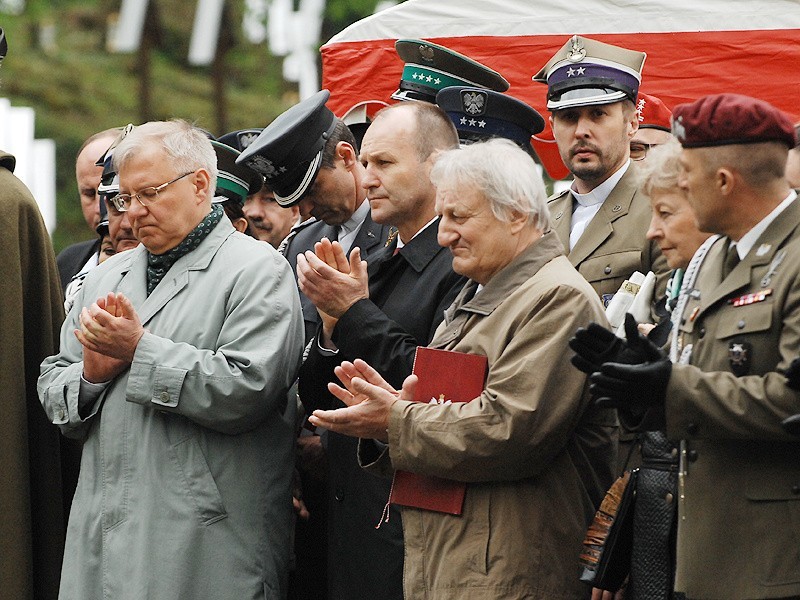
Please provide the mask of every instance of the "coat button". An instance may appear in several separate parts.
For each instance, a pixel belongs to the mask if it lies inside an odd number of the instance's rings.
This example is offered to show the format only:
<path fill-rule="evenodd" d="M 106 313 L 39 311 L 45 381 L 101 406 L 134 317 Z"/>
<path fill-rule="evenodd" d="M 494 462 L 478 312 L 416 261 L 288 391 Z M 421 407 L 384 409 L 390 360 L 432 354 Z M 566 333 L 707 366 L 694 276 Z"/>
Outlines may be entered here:
<path fill-rule="evenodd" d="M 670 453 L 671 458 L 673 458 L 673 459 L 678 457 L 678 449 L 673 447 Z"/>
<path fill-rule="evenodd" d="M 698 431 L 698 427 L 696 423 L 688 423 L 686 427 L 687 433 L 691 435 L 696 435 Z"/>
<path fill-rule="evenodd" d="M 744 328 L 745 326 L 745 322 L 744 320 L 740 320 L 737 324 L 737 328 L 740 330 Z"/>
<path fill-rule="evenodd" d="M 791 489 L 791 492 L 796 495 L 800 495 L 800 485 L 793 485 Z"/>
<path fill-rule="evenodd" d="M 340 502 L 343 501 L 344 497 L 344 490 L 341 488 L 336 488 L 334 496 L 335 500 Z"/>
<path fill-rule="evenodd" d="M 674 499 L 674 497 L 672 493 L 668 492 L 665 497 L 665 500 L 666 504 L 671 505 Z"/>
<path fill-rule="evenodd" d="M 698 337 L 701 339 L 705 336 L 706 330 L 703 326 L 698 332 Z"/>
<path fill-rule="evenodd" d="M 604 268 L 604 273 L 606 274 L 610 274 L 612 271 L 612 269 L 610 265 L 609 265 Z"/>
<path fill-rule="evenodd" d="M 160 400 L 165 403 L 169 401 L 170 399 L 170 395 L 167 391 L 163 391 L 160 395 Z"/>
<path fill-rule="evenodd" d="M 698 458 L 698 454 L 696 450 L 689 450 L 687 453 L 687 457 L 690 462 L 695 462 Z"/>

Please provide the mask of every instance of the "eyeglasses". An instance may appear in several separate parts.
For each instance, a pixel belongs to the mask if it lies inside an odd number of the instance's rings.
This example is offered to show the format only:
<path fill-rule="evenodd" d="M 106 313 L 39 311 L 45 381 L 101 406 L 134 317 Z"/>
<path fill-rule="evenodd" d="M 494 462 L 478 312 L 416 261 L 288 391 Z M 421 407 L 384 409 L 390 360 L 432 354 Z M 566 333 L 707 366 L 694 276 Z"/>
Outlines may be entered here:
<path fill-rule="evenodd" d="M 194 170 L 179 176 L 172 180 L 157 186 L 153 186 L 145 188 L 134 194 L 118 194 L 111 198 L 109 200 L 119 212 L 125 212 L 129 210 L 135 197 L 143 207 L 147 207 L 157 201 L 159 192 L 163 191 L 166 187 L 189 175 L 193 174 Z"/>
<path fill-rule="evenodd" d="M 630 142 L 630 158 L 635 161 L 643 160 L 646 156 L 649 149 L 657 146 L 659 144 L 649 144 L 638 142 Z"/>

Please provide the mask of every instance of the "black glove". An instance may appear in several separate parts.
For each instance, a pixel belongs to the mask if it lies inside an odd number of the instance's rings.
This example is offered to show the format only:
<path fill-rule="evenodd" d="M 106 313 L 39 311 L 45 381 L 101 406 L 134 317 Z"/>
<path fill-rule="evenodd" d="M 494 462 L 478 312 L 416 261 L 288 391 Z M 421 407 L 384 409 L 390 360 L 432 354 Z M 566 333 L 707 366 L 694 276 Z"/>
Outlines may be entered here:
<path fill-rule="evenodd" d="M 579 328 L 569 342 L 570 348 L 577 353 L 570 360 L 574 366 L 585 373 L 590 374 L 599 371 L 603 363 L 638 364 L 662 358 L 663 354 L 657 346 L 639 333 L 636 319 L 628 312 L 625 317 L 625 340 L 618 337 L 611 331 L 595 323 L 591 323 L 587 328 Z"/>
<path fill-rule="evenodd" d="M 787 386 L 794 390 L 800 390 L 800 358 L 795 358 L 792 362 L 787 370 L 786 369 L 785 375 L 787 379 Z"/>
<path fill-rule="evenodd" d="M 782 425 L 785 430 L 790 434 L 796 436 L 800 436 L 800 414 L 796 414 L 790 417 L 789 417 L 782 421 Z M 793 367 L 795 362 L 797 362 L 797 359 L 794 360 Z"/>

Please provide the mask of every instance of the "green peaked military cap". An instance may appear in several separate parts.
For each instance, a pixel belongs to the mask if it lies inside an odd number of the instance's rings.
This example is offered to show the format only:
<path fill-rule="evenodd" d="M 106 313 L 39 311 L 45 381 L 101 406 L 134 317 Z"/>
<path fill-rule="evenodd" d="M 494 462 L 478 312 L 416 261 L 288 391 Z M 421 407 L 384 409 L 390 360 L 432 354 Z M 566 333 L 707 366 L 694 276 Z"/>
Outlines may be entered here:
<path fill-rule="evenodd" d="M 228 200 L 233 200 L 243 204 L 247 196 L 258 192 L 263 186 L 263 177 L 257 172 L 244 164 L 237 164 L 236 159 L 241 155 L 238 150 L 216 140 L 210 140 L 217 156 L 217 165 L 218 171 L 216 188 L 213 203 L 219 203 Z"/>
<path fill-rule="evenodd" d="M 435 103 L 437 94 L 441 89 L 452 86 L 474 86 L 489 89 L 499 92 L 503 92 L 509 89 L 509 83 L 501 74 L 470 58 L 447 48 L 421 39 L 400 39 L 395 42 L 395 48 L 400 58 L 406 63 L 403 70 L 399 87 L 391 96 L 394 100 L 420 100 Z"/>

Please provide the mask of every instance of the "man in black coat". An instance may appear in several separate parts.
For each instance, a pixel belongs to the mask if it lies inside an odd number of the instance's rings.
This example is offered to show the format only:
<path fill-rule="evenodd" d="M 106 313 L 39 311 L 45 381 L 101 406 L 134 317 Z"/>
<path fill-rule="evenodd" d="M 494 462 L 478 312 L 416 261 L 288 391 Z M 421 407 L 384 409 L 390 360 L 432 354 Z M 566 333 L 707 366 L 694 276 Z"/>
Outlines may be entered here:
<path fill-rule="evenodd" d="M 329 94 L 323 91 L 285 111 L 264 130 L 257 132 L 257 137 L 241 145 L 242 135 L 236 136 L 242 149 L 241 162 L 246 162 L 264 175 L 277 203 L 284 207 L 299 206 L 301 213 L 314 217 L 294 227 L 280 249 L 296 273 L 297 255 L 314 248 L 321 239 L 336 240 L 346 249 L 359 248 L 362 257 L 370 257 L 386 245 L 391 227 L 372 222 L 366 191 L 362 184 L 365 169 L 358 160 L 355 138 L 347 126 L 324 106 Z M 327 467 L 321 437 L 301 428 L 298 444 L 298 466 L 303 488 L 295 490 L 298 512 L 308 520 L 298 519 L 295 531 L 295 568 L 290 578 L 290 598 L 311 598 L 324 600 L 327 586 L 327 492 Z M 307 344 L 318 328 L 319 314 L 311 301 L 300 293 Z"/>
<path fill-rule="evenodd" d="M 350 252 L 349 261 L 340 245 L 323 241 L 315 253 L 310 251 L 296 258 L 299 286 L 321 314 L 322 323 L 308 349 L 308 357 L 300 372 L 299 393 L 307 412 L 339 405 L 326 389 L 327 382 L 336 380 L 332 369 L 342 361 L 361 357 L 373 364 L 391 384 L 399 386 L 412 369 L 415 347 L 427 344 L 443 317 L 443 310 L 450 305 L 466 280 L 453 272 L 450 252 L 437 244 L 438 220 L 435 213 L 435 189 L 428 178 L 437 151 L 458 147 L 458 136 L 450 120 L 442 110 L 428 103 L 410 102 L 391 106 L 378 113 L 364 136 L 360 158 L 366 169 L 362 185 L 366 188 L 374 221 L 396 226 L 399 234 L 367 264 L 356 249 Z M 403 540 L 400 512 L 391 507 L 389 518 L 376 530 L 389 497 L 390 483 L 360 469 L 356 456 L 357 439 L 328 432 L 328 453 L 330 468 L 329 547 L 330 599 L 382 598 L 387 600 L 402 599 Z"/>

